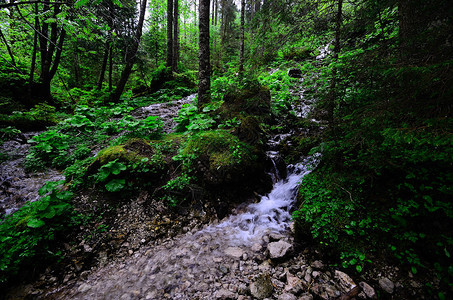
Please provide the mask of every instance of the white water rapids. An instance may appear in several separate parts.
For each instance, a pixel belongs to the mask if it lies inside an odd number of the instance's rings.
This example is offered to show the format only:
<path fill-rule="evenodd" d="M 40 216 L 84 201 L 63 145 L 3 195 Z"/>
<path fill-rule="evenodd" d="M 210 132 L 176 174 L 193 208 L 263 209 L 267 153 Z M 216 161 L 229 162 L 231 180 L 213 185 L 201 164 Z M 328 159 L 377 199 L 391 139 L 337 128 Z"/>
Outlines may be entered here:
<path fill-rule="evenodd" d="M 224 230 L 228 232 L 227 236 L 231 244 L 239 245 L 237 244 L 249 245 L 262 238 L 263 235 L 271 232 L 280 233 L 288 229 L 291 220 L 290 209 L 294 204 L 298 187 L 303 177 L 308 174 L 317 163 L 317 159 L 313 157 L 309 157 L 299 164 L 288 166 L 288 175 L 286 179 L 281 179 L 275 183 L 271 192 L 267 195 L 262 197 L 259 203 L 250 204 L 243 213 L 233 215 L 218 225 L 208 227 L 205 231 L 220 231 Z"/>

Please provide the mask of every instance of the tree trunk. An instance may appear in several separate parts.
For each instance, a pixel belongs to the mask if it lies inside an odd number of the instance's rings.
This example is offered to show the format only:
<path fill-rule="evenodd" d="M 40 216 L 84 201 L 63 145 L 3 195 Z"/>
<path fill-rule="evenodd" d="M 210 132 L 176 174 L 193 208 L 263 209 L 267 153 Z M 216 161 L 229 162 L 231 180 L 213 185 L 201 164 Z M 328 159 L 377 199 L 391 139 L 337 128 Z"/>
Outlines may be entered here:
<path fill-rule="evenodd" d="M 108 40 L 105 42 L 103 59 L 102 63 L 98 81 L 97 86 L 97 90 L 101 90 L 102 88 L 102 84 L 104 80 L 106 68 L 107 68 L 108 58 L 110 45 L 110 41 Z"/>
<path fill-rule="evenodd" d="M 210 71 L 211 73 L 210 60 L 209 33 L 210 23 L 209 16 L 210 0 L 200 0 L 199 7 L 199 73 L 198 96 L 198 108 L 200 112 L 203 106 L 210 101 Z"/>
<path fill-rule="evenodd" d="M 167 51 L 166 66 L 172 68 L 173 70 L 173 0 L 167 0 Z"/>
<path fill-rule="evenodd" d="M 174 5 L 173 32 L 173 56 L 172 67 L 172 71 L 175 72 L 177 71 L 177 66 L 179 59 L 179 0 L 174 0 Z"/>
<path fill-rule="evenodd" d="M 245 46 L 244 41 L 244 37 L 245 17 L 245 0 L 241 0 L 241 11 L 240 30 L 240 55 L 239 70 L 239 74 L 242 78 L 243 75 L 244 69 L 244 50 Z"/>
<path fill-rule="evenodd" d="M 11 59 L 12 66 L 13 65 L 16 69 L 16 64 L 14 56 L 10 47 L 6 39 L 1 30 L 0 28 L 0 36 L 6 47 L 8 52 Z"/>
<path fill-rule="evenodd" d="M 142 0 L 140 7 L 140 13 L 136 31 L 134 38 L 134 42 L 131 50 L 128 54 L 128 59 L 127 57 L 126 65 L 122 72 L 121 76 L 114 93 L 112 97 L 112 101 L 116 104 L 119 100 L 129 77 L 133 67 L 136 57 L 139 46 L 142 33 L 142 29 L 144 21 L 147 0 Z"/>
<path fill-rule="evenodd" d="M 34 75 L 36 64 L 37 45 L 38 37 L 37 32 L 38 31 L 34 30 L 34 35 L 33 48 L 31 65 L 29 77 L 29 81 L 30 85 L 32 83 L 34 79 Z M 38 4 L 36 2 L 34 6 L 35 20 L 35 24 L 34 22 L 35 29 L 39 28 L 38 8 Z"/>
<path fill-rule="evenodd" d="M 335 129 L 335 124 L 334 111 L 337 99 L 336 100 L 337 94 L 336 90 L 337 82 L 337 71 L 336 67 L 333 67 L 332 72 L 332 78 L 330 86 L 330 89 L 327 106 L 327 117 L 330 129 L 334 135 Z M 334 47 L 334 60 L 338 59 L 341 48 L 341 44 L 340 40 L 341 36 L 342 11 L 343 0 L 338 0 L 336 20 L 335 38 Z"/>
<path fill-rule="evenodd" d="M 39 38 L 41 58 L 41 72 L 39 81 L 41 86 L 38 96 L 47 99 L 51 99 L 50 86 L 51 81 L 55 75 L 59 65 L 64 41 L 66 36 L 66 32 L 62 27 L 58 29 L 57 23 L 51 23 L 50 30 L 50 38 L 49 35 L 49 24 L 44 21 L 43 20 L 41 28 L 35 28 L 40 31 Z M 60 12 L 60 5 L 55 4 L 52 16 L 55 18 Z M 43 15 L 50 10 L 49 3 L 44 3 Z"/>
<path fill-rule="evenodd" d="M 109 63 L 108 78 L 109 92 L 111 92 L 113 88 L 113 43 L 110 47 L 109 52 Z"/>

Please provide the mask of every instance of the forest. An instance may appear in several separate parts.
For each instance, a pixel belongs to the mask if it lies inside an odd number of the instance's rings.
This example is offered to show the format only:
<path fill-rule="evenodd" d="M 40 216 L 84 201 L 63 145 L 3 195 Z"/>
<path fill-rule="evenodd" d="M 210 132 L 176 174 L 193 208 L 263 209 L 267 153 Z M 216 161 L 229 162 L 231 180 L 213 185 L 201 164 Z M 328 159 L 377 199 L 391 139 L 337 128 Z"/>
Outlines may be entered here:
<path fill-rule="evenodd" d="M 363 299 L 451 299 L 453 295 L 453 48 L 453 2 L 444 0 L 31 0 L 0 0 L 0 299 Z"/>

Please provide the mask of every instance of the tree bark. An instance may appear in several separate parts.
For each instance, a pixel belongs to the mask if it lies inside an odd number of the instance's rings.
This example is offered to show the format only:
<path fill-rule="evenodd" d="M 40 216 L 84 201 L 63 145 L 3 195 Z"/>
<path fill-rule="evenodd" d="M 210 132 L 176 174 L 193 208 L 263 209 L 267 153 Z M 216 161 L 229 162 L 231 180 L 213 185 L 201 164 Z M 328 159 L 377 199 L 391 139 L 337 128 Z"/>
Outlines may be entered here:
<path fill-rule="evenodd" d="M 38 37 L 37 32 L 38 31 L 34 30 L 34 35 L 33 48 L 31 65 L 29 77 L 29 81 L 30 85 L 32 83 L 34 79 L 34 75 L 36 64 L 37 45 Z M 35 21 L 34 25 L 36 29 L 37 28 L 39 27 L 38 8 L 38 4 L 36 2 L 34 6 Z"/>
<path fill-rule="evenodd" d="M 172 68 L 173 70 L 173 0 L 167 0 L 167 51 L 166 66 Z"/>
<path fill-rule="evenodd" d="M 103 59 L 102 63 L 98 81 L 97 86 L 97 90 L 101 90 L 103 81 L 104 81 L 105 73 L 107 66 L 110 47 L 110 41 L 108 40 L 105 42 Z"/>
<path fill-rule="evenodd" d="M 174 0 L 174 5 L 173 32 L 173 52 L 172 71 L 176 73 L 179 59 L 179 0 Z"/>
<path fill-rule="evenodd" d="M 337 94 L 336 90 L 337 82 L 337 71 L 336 67 L 333 67 L 332 72 L 332 78 L 330 86 L 330 89 L 327 106 L 327 117 L 330 129 L 334 135 L 335 129 L 335 122 L 334 113 Z M 336 20 L 335 38 L 334 47 L 334 60 L 338 59 L 341 48 L 341 42 L 340 40 L 341 36 L 342 10 L 343 0 L 338 0 Z"/>
<path fill-rule="evenodd" d="M 245 43 L 244 39 L 245 21 L 245 0 L 241 0 L 241 7 L 240 32 L 240 55 L 239 70 L 239 74 L 242 78 L 243 75 L 244 69 L 244 59 L 245 61 L 244 55 Z"/>
<path fill-rule="evenodd" d="M 8 52 L 11 59 L 11 62 L 14 67 L 16 67 L 16 64 L 14 56 L 10 47 L 3 33 L 0 28 L 0 36 L 6 47 Z"/>
<path fill-rule="evenodd" d="M 144 20 L 147 0 L 142 0 L 140 7 L 140 13 L 136 31 L 134 38 L 134 42 L 131 50 L 128 54 L 128 59 L 127 57 L 126 65 L 121 74 L 121 76 L 114 93 L 111 100 L 116 104 L 119 100 L 129 77 L 135 62 L 137 52 L 139 47 L 140 41 L 142 35 L 142 31 Z"/>
<path fill-rule="evenodd" d="M 210 74 L 211 70 L 210 61 L 209 33 L 210 23 L 209 16 L 210 0 L 200 0 L 199 7 L 199 73 L 198 96 L 198 108 L 200 112 L 203 106 L 210 101 Z"/>

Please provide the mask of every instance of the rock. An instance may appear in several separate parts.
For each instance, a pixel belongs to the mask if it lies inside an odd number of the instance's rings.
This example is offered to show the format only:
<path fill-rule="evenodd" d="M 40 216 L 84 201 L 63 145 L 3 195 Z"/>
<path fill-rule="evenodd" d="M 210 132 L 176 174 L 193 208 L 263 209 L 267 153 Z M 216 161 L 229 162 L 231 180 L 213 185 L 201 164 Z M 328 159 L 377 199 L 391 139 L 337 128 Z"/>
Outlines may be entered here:
<path fill-rule="evenodd" d="M 360 282 L 359 285 L 362 289 L 363 293 L 365 293 L 366 297 L 370 299 L 377 299 L 377 296 L 375 291 L 371 286 L 364 282 Z"/>
<path fill-rule="evenodd" d="M 285 293 L 281 294 L 278 298 L 278 300 L 297 300 L 297 297 L 295 295 L 288 293 Z"/>
<path fill-rule="evenodd" d="M 288 253 L 292 249 L 292 245 L 284 241 L 279 240 L 281 241 L 275 242 L 273 242 L 269 243 L 267 248 L 269 252 L 270 258 L 274 259 L 279 258 L 281 258 L 287 255 Z"/>
<path fill-rule="evenodd" d="M 263 299 L 271 296 L 273 291 L 273 287 L 269 274 L 262 273 L 256 277 L 254 281 L 250 283 L 250 291 L 253 297 L 257 298 L 258 299 Z"/>
<path fill-rule="evenodd" d="M 313 296 L 312 295 L 307 293 L 307 294 L 302 295 L 299 299 L 300 300 L 313 300 Z"/>
<path fill-rule="evenodd" d="M 341 288 L 342 288 L 343 292 L 347 293 L 348 292 L 356 286 L 357 286 L 353 280 L 345 273 L 337 270 L 335 270 L 335 277 L 338 281 Z"/>
<path fill-rule="evenodd" d="M 89 253 L 93 251 L 93 250 L 89 245 L 85 244 L 83 246 L 85 252 Z"/>
<path fill-rule="evenodd" d="M 288 272 L 286 274 L 287 284 L 285 287 L 285 291 L 290 291 L 297 294 L 302 287 L 303 283 L 302 284 L 302 280 L 295 276 L 294 276 Z"/>
<path fill-rule="evenodd" d="M 243 256 L 244 252 L 241 248 L 237 247 L 229 247 L 225 250 L 225 254 L 226 254 L 233 257 L 237 258 L 241 258 Z"/>
<path fill-rule="evenodd" d="M 392 294 L 394 290 L 395 285 L 394 284 L 391 280 L 385 277 L 379 280 L 379 284 L 382 289 L 386 292 L 390 294 Z"/>
<path fill-rule="evenodd" d="M 263 248 L 261 244 L 257 243 L 256 243 L 252 245 L 251 250 L 255 252 L 260 252 L 262 249 Z"/>
<path fill-rule="evenodd" d="M 328 284 L 320 284 L 316 283 L 311 286 L 310 291 L 314 294 L 318 296 L 318 298 L 325 300 L 329 300 L 330 299 L 339 297 L 341 295 L 340 291 L 337 290 L 332 286 Z"/>
<path fill-rule="evenodd" d="M 308 284 L 311 282 L 312 278 L 310 272 L 306 272 L 304 278 L 304 279 L 307 283 Z"/>
<path fill-rule="evenodd" d="M 80 285 L 78 289 L 78 292 L 83 293 L 87 292 L 91 287 L 91 286 L 85 283 L 81 285 Z"/>
<path fill-rule="evenodd" d="M 323 269 L 324 265 L 322 262 L 323 261 L 317 260 L 315 261 L 311 264 L 312 269 L 313 268 L 318 269 Z"/>
<path fill-rule="evenodd" d="M 272 232 L 269 236 L 270 240 L 270 241 L 275 242 L 273 241 L 278 241 L 284 238 L 285 236 L 279 233 Z M 286 164 L 284 167 L 286 171 Z"/>
<path fill-rule="evenodd" d="M 296 68 L 293 68 L 288 70 L 288 76 L 294 78 L 302 78 L 302 72 L 301 70 Z"/>
<path fill-rule="evenodd" d="M 237 298 L 235 294 L 234 293 L 230 291 L 225 289 L 221 289 L 215 293 L 215 298 L 218 299 L 235 299 Z"/>

